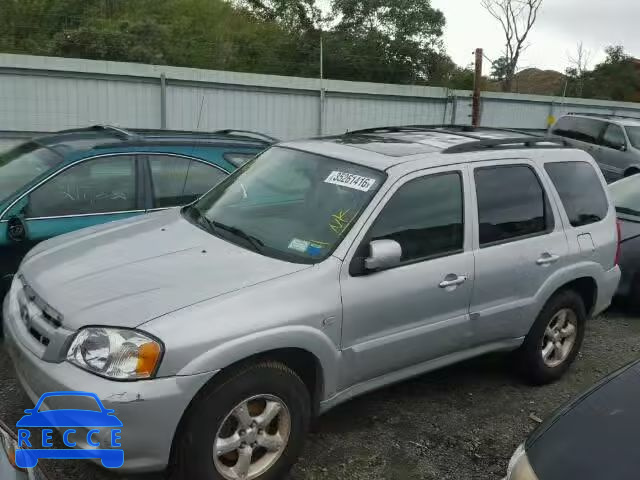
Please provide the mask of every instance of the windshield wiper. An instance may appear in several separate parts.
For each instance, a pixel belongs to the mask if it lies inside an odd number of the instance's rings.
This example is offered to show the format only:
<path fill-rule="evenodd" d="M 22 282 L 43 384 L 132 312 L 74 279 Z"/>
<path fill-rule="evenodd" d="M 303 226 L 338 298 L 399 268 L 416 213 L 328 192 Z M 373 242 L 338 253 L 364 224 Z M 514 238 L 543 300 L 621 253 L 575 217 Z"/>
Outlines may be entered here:
<path fill-rule="evenodd" d="M 212 221 L 207 219 L 203 216 L 209 225 L 221 230 L 223 230 L 243 239 L 249 243 L 255 251 L 259 253 L 263 250 L 264 242 L 256 237 L 249 234 L 238 228 L 233 226 L 229 226 L 216 221 Z"/>
<path fill-rule="evenodd" d="M 627 207 L 623 207 L 620 206 L 616 207 L 616 211 L 620 213 L 636 216 L 640 216 L 640 211 L 635 210 Z"/>
<path fill-rule="evenodd" d="M 201 227 L 210 234 L 214 234 L 214 228 L 208 218 L 203 214 L 201 210 L 194 205 L 188 205 L 183 208 L 183 213 L 189 214 L 193 219 L 197 225 Z"/>

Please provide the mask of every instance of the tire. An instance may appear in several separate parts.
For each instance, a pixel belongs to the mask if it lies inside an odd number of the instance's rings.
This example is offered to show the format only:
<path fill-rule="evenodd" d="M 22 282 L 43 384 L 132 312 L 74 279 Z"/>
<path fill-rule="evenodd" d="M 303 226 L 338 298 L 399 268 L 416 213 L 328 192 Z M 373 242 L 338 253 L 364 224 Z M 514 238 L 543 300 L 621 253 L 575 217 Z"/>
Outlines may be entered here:
<path fill-rule="evenodd" d="M 530 383 L 536 385 L 542 385 L 554 382 L 563 376 L 577 356 L 584 338 L 586 319 L 586 312 L 583 300 L 575 291 L 565 290 L 555 294 L 547 303 L 541 311 L 521 347 L 516 353 L 517 365 L 522 376 Z M 571 319 L 571 312 L 575 315 L 571 320 L 575 322 L 575 336 L 572 343 L 567 343 L 570 337 L 559 340 L 562 348 L 550 347 L 551 353 L 546 361 L 542 358 L 545 351 L 544 342 L 547 348 L 550 343 L 557 345 L 547 333 L 547 328 L 553 320 L 557 326 L 563 317 L 563 312 L 567 315 L 563 318 Z M 559 335 L 565 335 L 569 330 L 565 327 Z M 554 327 L 549 329 L 554 332 Z"/>
<path fill-rule="evenodd" d="M 282 363 L 270 361 L 257 362 L 227 373 L 224 379 L 210 384 L 199 394 L 189 407 L 176 439 L 175 452 L 174 478 L 194 480 L 228 480 L 233 477 L 228 469 L 238 467 L 242 455 L 251 455 L 251 465 L 257 475 L 247 477 L 253 480 L 279 480 L 284 479 L 301 452 L 311 418 L 311 403 L 308 389 L 296 373 Z M 221 445 L 220 439 L 248 439 L 247 444 L 221 456 L 216 455 L 215 445 Z M 288 437 L 278 452 L 271 452 L 261 445 L 266 445 L 265 435 L 276 432 L 279 438 Z M 266 417 L 267 405 L 280 404 L 279 412 L 268 427 L 253 426 L 260 418 Z M 235 413 L 249 411 L 252 427 L 244 429 L 238 419 L 242 416 Z M 241 405 L 247 405 L 247 410 L 242 410 Z M 253 449 L 253 454 L 245 453 Z"/>

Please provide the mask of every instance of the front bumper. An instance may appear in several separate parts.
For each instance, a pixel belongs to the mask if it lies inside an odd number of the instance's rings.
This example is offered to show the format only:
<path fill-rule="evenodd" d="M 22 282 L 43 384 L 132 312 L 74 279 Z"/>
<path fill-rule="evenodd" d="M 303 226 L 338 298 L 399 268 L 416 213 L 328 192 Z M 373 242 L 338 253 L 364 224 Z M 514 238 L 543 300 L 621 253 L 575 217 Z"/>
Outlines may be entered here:
<path fill-rule="evenodd" d="M 9 312 L 9 301 L 6 297 L 3 308 L 5 343 L 20 383 L 34 404 L 43 393 L 59 391 L 84 391 L 96 393 L 106 408 L 115 410 L 115 414 L 123 423 L 121 443 L 125 456 L 124 466 L 118 471 L 127 472 L 142 472 L 163 470 L 167 467 L 174 435 L 181 417 L 192 399 L 216 372 L 210 372 L 188 376 L 179 376 L 132 382 L 111 381 L 80 369 L 67 362 L 53 363 L 41 360 L 26 347 L 21 339 L 29 335 L 25 326 L 17 317 Z M 110 439 L 106 430 L 103 438 L 96 434 L 93 439 L 101 444 L 98 448 L 110 448 Z M 81 404 L 75 406 L 71 399 L 64 408 L 82 408 Z M 77 442 L 77 448 L 91 448 L 85 443 Z M 78 438 L 85 437 L 88 430 L 78 431 Z"/>

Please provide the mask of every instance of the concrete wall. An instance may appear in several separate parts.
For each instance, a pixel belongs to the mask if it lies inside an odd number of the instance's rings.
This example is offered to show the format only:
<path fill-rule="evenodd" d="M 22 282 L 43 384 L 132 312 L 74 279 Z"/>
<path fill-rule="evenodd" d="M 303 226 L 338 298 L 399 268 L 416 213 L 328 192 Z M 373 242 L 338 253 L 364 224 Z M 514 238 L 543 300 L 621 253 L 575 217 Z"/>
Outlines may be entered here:
<path fill-rule="evenodd" d="M 112 62 L 46 57 L 0 54 L 0 149 L 34 134 L 93 124 L 112 124 L 124 127 L 211 130 L 226 128 L 257 130 L 282 139 L 340 133 L 354 129 L 386 125 L 471 123 L 471 92 L 449 90 L 442 88 L 337 81 Z M 483 92 L 481 121 L 484 126 L 545 129 L 550 113 L 556 116 L 569 111 L 627 114 L 640 117 L 640 104 Z"/>

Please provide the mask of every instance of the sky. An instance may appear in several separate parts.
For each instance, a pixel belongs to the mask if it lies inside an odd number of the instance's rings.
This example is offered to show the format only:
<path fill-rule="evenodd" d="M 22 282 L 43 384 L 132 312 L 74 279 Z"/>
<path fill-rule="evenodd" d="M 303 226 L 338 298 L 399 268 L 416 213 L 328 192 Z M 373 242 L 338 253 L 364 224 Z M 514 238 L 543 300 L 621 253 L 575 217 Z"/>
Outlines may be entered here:
<path fill-rule="evenodd" d="M 640 59 L 640 0 L 543 0 L 537 22 L 528 38 L 529 47 L 522 56 L 518 69 L 533 67 L 563 71 L 569 64 L 568 56 L 575 54 L 577 44 L 582 41 L 585 48 L 591 52 L 590 68 L 605 58 L 604 47 L 613 44 L 623 45 L 628 54 Z M 504 49 L 504 34 L 499 23 L 481 6 L 481 0 L 431 0 L 432 6 L 442 11 L 446 18 L 444 41 L 447 52 L 458 65 L 465 66 L 473 61 L 474 48 L 482 47 L 486 56 L 492 61 L 501 56 Z M 490 65 L 485 67 L 485 74 L 490 73 Z"/>

